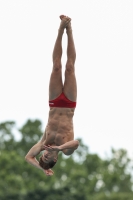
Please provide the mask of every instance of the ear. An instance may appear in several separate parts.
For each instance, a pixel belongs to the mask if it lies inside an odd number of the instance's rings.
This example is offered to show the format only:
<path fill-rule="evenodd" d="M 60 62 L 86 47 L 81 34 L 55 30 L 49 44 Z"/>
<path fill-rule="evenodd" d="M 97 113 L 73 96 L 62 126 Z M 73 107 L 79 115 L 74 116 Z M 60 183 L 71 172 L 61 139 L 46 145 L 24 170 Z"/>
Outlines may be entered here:
<path fill-rule="evenodd" d="M 55 159 L 52 161 L 57 162 L 57 158 L 53 158 Z"/>

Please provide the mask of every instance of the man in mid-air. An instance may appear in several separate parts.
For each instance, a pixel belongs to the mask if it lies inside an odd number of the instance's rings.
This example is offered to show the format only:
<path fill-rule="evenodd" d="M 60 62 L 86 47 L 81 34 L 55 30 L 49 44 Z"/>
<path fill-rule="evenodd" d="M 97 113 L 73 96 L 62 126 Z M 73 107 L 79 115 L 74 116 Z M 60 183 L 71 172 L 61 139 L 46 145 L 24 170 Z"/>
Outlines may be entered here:
<path fill-rule="evenodd" d="M 43 170 L 44 173 L 49 176 L 53 175 L 54 172 L 51 169 L 56 163 L 58 159 L 58 154 L 60 150 L 66 155 L 70 155 L 78 148 L 79 144 L 78 140 L 74 140 L 73 121 L 73 117 L 76 105 L 77 93 L 77 87 L 75 73 L 75 69 L 74 65 L 76 57 L 76 53 L 74 43 L 72 31 L 71 20 L 69 17 L 62 15 L 60 16 L 61 22 L 58 31 L 58 35 L 55 44 L 53 52 L 53 67 L 50 79 L 49 90 L 49 105 L 50 107 L 48 121 L 44 134 L 41 140 L 31 148 L 25 157 L 26 161 L 38 168 Z M 65 80 L 63 85 L 62 78 L 62 66 L 61 62 L 62 50 L 62 38 L 65 28 L 67 35 L 68 40 L 67 51 L 67 59 L 65 73 Z M 43 151 L 39 161 L 35 157 L 42 151 Z"/>

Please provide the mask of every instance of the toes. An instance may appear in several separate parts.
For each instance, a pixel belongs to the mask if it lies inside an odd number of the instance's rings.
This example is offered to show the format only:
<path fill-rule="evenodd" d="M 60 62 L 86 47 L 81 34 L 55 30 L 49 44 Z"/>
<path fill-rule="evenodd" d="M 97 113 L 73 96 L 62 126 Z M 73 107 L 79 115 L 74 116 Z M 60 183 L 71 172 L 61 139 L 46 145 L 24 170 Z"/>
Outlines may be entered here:
<path fill-rule="evenodd" d="M 71 20 L 71 18 L 67 17 L 65 18 L 67 18 L 67 22 L 70 22 Z"/>
<path fill-rule="evenodd" d="M 69 20 L 71 21 L 71 18 L 69 16 L 68 19 Z"/>
<path fill-rule="evenodd" d="M 68 22 L 72 21 L 71 20 L 71 18 L 68 18 Z"/>
<path fill-rule="evenodd" d="M 61 22 L 60 26 L 63 28 L 67 28 L 67 27 L 71 20 L 71 18 L 69 18 L 69 17 L 64 15 L 60 15 Z"/>
<path fill-rule="evenodd" d="M 60 15 L 60 16 L 61 21 L 64 15 Z"/>
<path fill-rule="evenodd" d="M 61 21 L 64 17 L 67 17 L 64 15 L 60 15 L 60 17 Z"/>
<path fill-rule="evenodd" d="M 70 22 L 71 18 L 69 18 L 69 17 L 64 15 L 60 15 L 60 17 L 61 21 L 64 17 L 65 20 L 69 20 Z"/>
<path fill-rule="evenodd" d="M 71 22 L 71 18 L 68 18 L 67 20 L 67 24 L 69 24 Z"/>

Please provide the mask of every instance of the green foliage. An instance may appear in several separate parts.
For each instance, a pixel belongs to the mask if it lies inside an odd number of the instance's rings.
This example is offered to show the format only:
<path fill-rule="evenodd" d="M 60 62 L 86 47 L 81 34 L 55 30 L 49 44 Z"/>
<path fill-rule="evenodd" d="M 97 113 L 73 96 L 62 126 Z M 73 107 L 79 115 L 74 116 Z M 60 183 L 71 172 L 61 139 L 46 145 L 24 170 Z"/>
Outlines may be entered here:
<path fill-rule="evenodd" d="M 116 150 L 112 149 L 110 158 L 103 160 L 96 154 L 90 154 L 87 146 L 83 144 L 82 140 L 78 139 L 80 142 L 80 146 L 71 157 L 65 156 L 60 153 L 58 161 L 54 168 L 54 176 L 48 177 L 40 170 L 37 169 L 27 163 L 24 158 L 29 149 L 41 138 L 43 133 L 41 129 L 42 125 L 38 119 L 33 121 L 29 120 L 17 131 L 22 135 L 20 141 L 16 141 L 14 135 L 14 131 L 16 127 L 15 122 L 6 122 L 0 124 L 0 200 L 30 200 L 28 199 L 36 200 L 51 200 L 55 199 L 60 200 L 104 200 L 131 200 L 133 199 L 131 175 L 131 162 L 126 151 L 122 149 Z"/>
<path fill-rule="evenodd" d="M 7 122 L 1 123 L 0 126 L 0 150 L 1 150 L 5 148 L 9 150 L 12 150 L 10 149 L 14 147 L 10 144 L 15 141 L 14 139 L 14 135 L 12 131 L 13 127 L 15 126 L 15 122 L 11 121 L 9 121 Z"/>
<path fill-rule="evenodd" d="M 87 200 L 132 200 L 133 198 L 133 193 L 132 192 L 128 193 L 124 192 L 125 193 L 101 193 L 88 197 Z"/>
<path fill-rule="evenodd" d="M 42 130 L 41 129 L 42 124 L 41 123 L 39 120 L 35 120 L 35 121 L 28 120 L 26 124 L 24 124 L 24 125 L 19 131 L 21 132 L 22 138 L 20 142 L 18 142 L 16 147 L 18 150 L 20 155 L 25 155 L 34 144 L 40 140 L 43 134 Z"/>

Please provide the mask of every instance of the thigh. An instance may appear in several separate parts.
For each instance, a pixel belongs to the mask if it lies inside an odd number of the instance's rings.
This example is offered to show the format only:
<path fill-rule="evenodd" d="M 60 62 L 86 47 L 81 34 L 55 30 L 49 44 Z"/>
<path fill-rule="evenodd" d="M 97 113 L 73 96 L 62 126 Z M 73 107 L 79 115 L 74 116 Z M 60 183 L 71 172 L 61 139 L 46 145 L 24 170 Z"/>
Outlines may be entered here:
<path fill-rule="evenodd" d="M 59 70 L 53 70 L 50 77 L 49 90 L 49 100 L 52 100 L 56 98 L 62 93 L 63 85 L 62 80 L 62 76 L 61 69 Z"/>
<path fill-rule="evenodd" d="M 65 73 L 65 79 L 63 91 L 67 98 L 72 101 L 76 102 L 77 98 L 77 88 L 76 77 L 74 71 L 72 72 L 70 72 L 66 70 Z"/>

